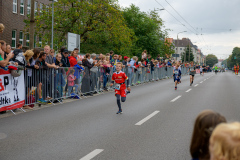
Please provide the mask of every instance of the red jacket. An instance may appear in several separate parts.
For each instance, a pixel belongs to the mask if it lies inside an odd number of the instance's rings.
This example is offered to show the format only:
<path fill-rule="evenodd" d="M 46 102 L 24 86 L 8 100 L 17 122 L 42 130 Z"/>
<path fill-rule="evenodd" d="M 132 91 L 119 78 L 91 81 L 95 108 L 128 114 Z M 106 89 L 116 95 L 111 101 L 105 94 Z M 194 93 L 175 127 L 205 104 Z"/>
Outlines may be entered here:
<path fill-rule="evenodd" d="M 70 63 L 70 67 L 74 67 L 77 63 L 77 61 L 75 57 L 71 56 L 68 57 Z"/>

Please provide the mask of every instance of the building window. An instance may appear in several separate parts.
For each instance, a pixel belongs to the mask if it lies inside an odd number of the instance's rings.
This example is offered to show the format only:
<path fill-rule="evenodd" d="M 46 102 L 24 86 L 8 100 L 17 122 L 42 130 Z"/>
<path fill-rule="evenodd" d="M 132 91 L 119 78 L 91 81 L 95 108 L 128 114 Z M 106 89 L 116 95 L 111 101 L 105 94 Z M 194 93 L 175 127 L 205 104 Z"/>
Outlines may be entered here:
<path fill-rule="evenodd" d="M 35 0 L 34 7 L 34 11 L 35 15 L 36 15 L 38 7 L 38 5 L 36 1 Z"/>
<path fill-rule="evenodd" d="M 39 37 L 39 47 L 42 47 L 42 38 L 40 34 Z"/>
<path fill-rule="evenodd" d="M 21 0 L 20 3 L 20 15 L 24 15 L 24 0 Z"/>
<path fill-rule="evenodd" d="M 12 43 L 11 47 L 14 48 L 16 48 L 16 30 L 12 30 Z"/>
<path fill-rule="evenodd" d="M 179 49 L 182 50 L 182 48 Z"/>
<path fill-rule="evenodd" d="M 13 0 L 13 13 L 17 13 L 17 0 Z"/>
<path fill-rule="evenodd" d="M 31 0 L 28 0 L 27 5 L 27 14 L 30 15 L 31 11 Z"/>
<path fill-rule="evenodd" d="M 43 8 L 43 4 L 41 2 L 40 4 L 40 13 L 42 13 Z"/>
<path fill-rule="evenodd" d="M 20 42 L 23 46 L 23 31 L 20 31 L 19 36 L 19 44 Z"/>
<path fill-rule="evenodd" d="M 26 46 L 30 47 L 29 46 L 29 42 L 30 36 L 29 38 L 29 33 L 27 33 L 26 36 Z"/>
<path fill-rule="evenodd" d="M 34 33 L 34 48 L 36 48 L 36 35 Z"/>

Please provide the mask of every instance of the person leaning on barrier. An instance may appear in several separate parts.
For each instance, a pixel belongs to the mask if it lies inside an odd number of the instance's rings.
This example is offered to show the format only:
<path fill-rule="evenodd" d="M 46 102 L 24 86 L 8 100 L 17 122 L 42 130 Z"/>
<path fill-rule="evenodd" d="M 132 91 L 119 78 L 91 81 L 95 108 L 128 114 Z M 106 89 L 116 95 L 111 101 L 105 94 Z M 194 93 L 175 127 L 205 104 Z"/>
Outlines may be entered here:
<path fill-rule="evenodd" d="M 16 57 L 19 53 L 23 53 L 22 48 L 22 44 L 18 43 L 20 44 L 17 44 L 17 48 L 13 51 L 14 57 L 13 56 L 13 60 L 14 62 Z"/>
<path fill-rule="evenodd" d="M 48 67 L 49 68 L 53 68 L 57 69 L 59 67 L 57 66 L 56 66 L 52 55 L 55 55 L 53 54 L 55 53 L 51 54 L 51 51 L 50 46 L 46 45 L 44 48 L 44 52 L 46 53 L 46 58 L 45 63 Z"/>
<path fill-rule="evenodd" d="M 92 82 L 90 78 L 90 70 L 95 64 L 95 63 L 94 61 L 92 65 L 88 60 L 89 58 L 90 60 L 90 54 L 88 53 L 84 56 L 86 57 L 82 60 L 82 64 L 85 68 L 84 77 L 83 75 L 82 83 L 82 87 L 81 89 L 83 94 L 87 94 L 92 96 L 94 94 L 90 93 Z"/>
<path fill-rule="evenodd" d="M 46 57 L 46 53 L 42 51 L 42 53 L 41 51 L 39 57 L 36 61 L 36 65 L 40 66 L 39 67 L 40 73 L 39 71 L 37 76 L 38 78 L 37 82 L 38 80 L 38 84 L 37 91 L 38 89 L 39 102 L 41 103 L 45 103 L 47 102 L 43 99 L 42 92 L 42 87 L 43 85 L 47 85 L 46 83 L 46 79 L 47 77 L 46 72 L 48 68 L 47 64 L 45 63 Z"/>
<path fill-rule="evenodd" d="M 217 125 L 221 123 L 225 123 L 226 121 L 225 117 L 216 112 L 209 110 L 204 110 L 206 111 L 202 111 L 196 118 L 193 130 L 191 142 L 190 147 L 190 151 L 192 159 L 193 160 L 208 160 L 210 159 L 209 146 L 209 140 L 212 133 L 212 132 Z"/>
<path fill-rule="evenodd" d="M 62 53 L 62 57 L 61 62 L 64 64 L 61 66 L 66 67 L 70 67 L 70 63 L 68 58 L 69 56 L 69 54 L 67 49 L 64 49 Z"/>
<path fill-rule="evenodd" d="M 6 42 L 2 40 L 0 40 L 0 65 L 1 67 L 5 67 L 9 64 L 9 60 L 12 58 L 13 54 L 11 53 L 8 54 L 5 60 L 4 57 L 4 51 L 6 51 Z"/>

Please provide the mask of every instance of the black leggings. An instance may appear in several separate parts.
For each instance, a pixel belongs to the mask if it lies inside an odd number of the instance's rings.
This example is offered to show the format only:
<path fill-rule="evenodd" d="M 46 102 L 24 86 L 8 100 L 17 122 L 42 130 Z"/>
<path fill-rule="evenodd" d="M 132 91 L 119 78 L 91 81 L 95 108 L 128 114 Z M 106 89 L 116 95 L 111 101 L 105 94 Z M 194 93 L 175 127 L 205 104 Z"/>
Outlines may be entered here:
<path fill-rule="evenodd" d="M 124 102 L 126 101 L 126 97 L 121 97 L 118 93 L 117 95 L 116 93 L 117 102 L 119 110 L 121 110 L 121 107 L 120 96 L 121 98 L 121 101 Z"/>

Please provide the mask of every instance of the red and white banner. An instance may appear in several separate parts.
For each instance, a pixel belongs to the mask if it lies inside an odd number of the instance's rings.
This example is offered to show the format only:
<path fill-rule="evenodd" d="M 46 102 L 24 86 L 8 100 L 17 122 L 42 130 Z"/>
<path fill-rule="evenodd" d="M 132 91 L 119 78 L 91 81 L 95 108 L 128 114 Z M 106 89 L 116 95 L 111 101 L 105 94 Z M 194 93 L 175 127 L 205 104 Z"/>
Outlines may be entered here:
<path fill-rule="evenodd" d="M 1 72 L 0 77 L 0 111 L 12 110 L 14 109 L 23 107 L 25 103 L 25 88 L 24 77 L 24 73 L 23 73 L 18 77 L 12 77 L 10 73 L 6 71 L 5 73 Z"/>

